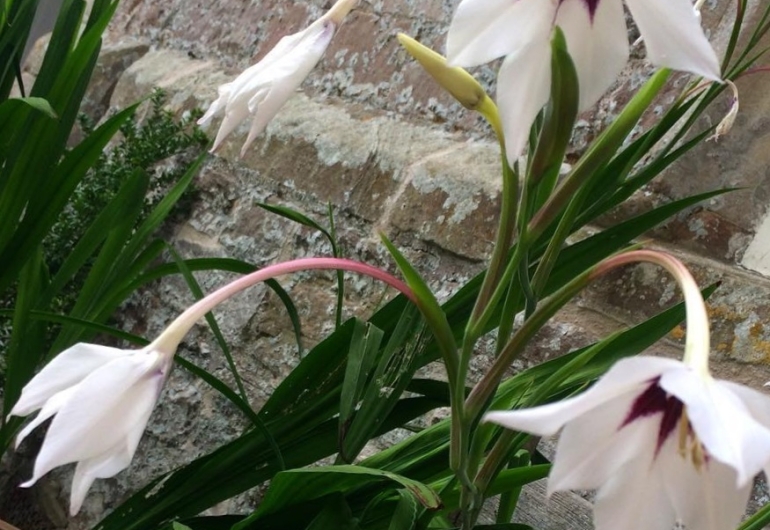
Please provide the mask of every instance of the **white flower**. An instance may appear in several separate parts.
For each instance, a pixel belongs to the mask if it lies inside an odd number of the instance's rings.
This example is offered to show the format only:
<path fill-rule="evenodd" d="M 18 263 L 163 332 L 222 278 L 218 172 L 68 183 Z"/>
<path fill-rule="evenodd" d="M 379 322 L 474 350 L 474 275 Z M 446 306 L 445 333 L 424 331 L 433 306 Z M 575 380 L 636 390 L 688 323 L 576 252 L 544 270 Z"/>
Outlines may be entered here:
<path fill-rule="evenodd" d="M 676 521 L 693 530 L 733 530 L 740 520 L 750 493 L 753 477 L 761 471 L 770 472 L 770 397 L 742 385 L 714 379 L 708 369 L 710 342 L 707 312 L 697 284 L 683 264 L 671 256 L 656 251 L 639 250 L 617 255 L 606 260 L 595 269 L 599 275 L 617 266 L 638 261 L 649 261 L 665 267 L 677 280 L 684 295 L 687 314 L 687 334 L 684 361 L 642 356 L 619 361 L 588 391 L 570 399 L 529 409 L 488 413 L 484 419 L 509 428 L 548 437 L 562 429 L 548 486 L 549 492 L 568 489 L 598 489 L 594 510 L 596 530 L 671 530 Z"/>
<path fill-rule="evenodd" d="M 484 419 L 509 428 L 545 436 L 553 435 L 563 427 L 548 485 L 549 492 L 570 489 L 599 489 L 594 510 L 596 530 L 671 530 L 676 520 L 693 530 L 733 530 L 739 523 L 751 490 L 752 478 L 763 469 L 767 472 L 770 459 L 770 398 L 744 386 L 706 376 L 676 360 L 648 357 L 637 357 L 620 361 L 591 389 L 579 396 L 560 402 L 518 411 L 488 413 Z"/>
<path fill-rule="evenodd" d="M 251 286 L 283 274 L 308 270 L 345 270 L 367 275 L 395 288 L 415 302 L 414 294 L 406 284 L 378 268 L 350 260 L 335 258 L 305 258 L 272 265 L 238 278 L 199 300 L 184 311 L 149 345 L 139 350 L 126 350 L 84 343 L 77 344 L 61 353 L 50 362 L 23 388 L 22 393 L 9 415 L 25 416 L 40 409 L 37 416 L 19 434 L 16 446 L 34 429 L 53 416 L 44 441 L 35 463 L 33 477 L 21 486 L 28 487 L 56 467 L 77 461 L 71 492 L 70 511 L 73 516 L 78 512 L 94 479 L 111 477 L 129 466 L 169 371 L 179 344 L 195 323 L 225 300 Z"/>
<path fill-rule="evenodd" d="M 531 124 L 548 99 L 550 91 L 550 38 L 553 27 L 558 25 L 563 31 L 578 74 L 581 109 L 586 110 L 606 91 L 626 64 L 629 54 L 628 38 L 622 0 L 462 0 L 450 25 L 447 43 L 447 56 L 450 64 L 467 67 L 474 66 L 505 56 L 498 78 L 497 98 L 504 125 L 509 160 L 515 160 L 525 146 Z M 624 0 L 642 34 L 650 61 L 656 65 L 690 72 L 714 80 L 720 80 L 719 63 L 701 28 L 698 15 L 689 0 Z"/>
<path fill-rule="evenodd" d="M 78 512 L 90 486 L 95 479 L 112 477 L 129 465 L 171 366 L 174 353 L 161 352 L 154 344 L 140 350 L 125 350 L 90 344 L 80 343 L 62 352 L 43 368 L 24 388 L 20 398 L 9 415 L 25 416 L 39 409 L 37 417 L 21 431 L 17 439 L 17 446 L 33 429 L 54 415 L 35 463 L 33 477 L 21 486 L 29 487 L 53 468 L 77 461 L 71 490 L 70 511 L 73 516 Z"/>
<path fill-rule="evenodd" d="M 224 112 L 224 116 L 212 148 L 213 153 L 222 142 L 247 116 L 252 115 L 252 125 L 240 153 L 243 157 L 247 148 L 265 128 L 322 57 L 341 21 L 358 0 L 339 0 L 330 11 L 301 32 L 283 37 L 278 43 L 261 61 L 245 70 L 233 81 L 220 86 L 218 90 L 218 96 L 198 123 L 205 126 L 216 116 Z"/>

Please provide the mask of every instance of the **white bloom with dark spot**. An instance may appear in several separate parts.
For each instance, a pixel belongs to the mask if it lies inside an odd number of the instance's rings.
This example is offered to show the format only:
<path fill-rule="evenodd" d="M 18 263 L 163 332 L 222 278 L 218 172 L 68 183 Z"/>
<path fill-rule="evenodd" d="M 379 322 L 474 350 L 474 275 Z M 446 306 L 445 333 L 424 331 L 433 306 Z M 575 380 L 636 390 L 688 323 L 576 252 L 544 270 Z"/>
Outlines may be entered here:
<path fill-rule="evenodd" d="M 677 521 L 689 528 L 700 530 L 732 530 L 738 525 L 749 497 L 754 476 L 767 468 L 770 461 L 770 397 L 741 385 L 706 377 L 679 361 L 650 357 L 637 357 L 620 361 L 594 386 L 582 395 L 560 402 L 524 410 L 488 413 L 484 419 L 513 429 L 545 436 L 554 435 L 563 427 L 548 484 L 549 492 L 572 489 L 599 489 L 594 506 L 596 530 L 670 530 Z"/>
<path fill-rule="evenodd" d="M 604 270 L 635 261 L 649 261 L 664 266 L 677 280 L 684 294 L 687 317 L 687 337 L 683 361 L 642 356 L 620 360 L 588 391 L 563 401 L 527 409 L 490 412 L 483 419 L 513 429 L 546 437 L 561 432 L 548 485 L 549 492 L 571 489 L 598 489 L 594 510 L 596 530 L 671 530 L 677 521 L 692 530 L 733 530 L 739 523 L 749 497 L 754 477 L 763 470 L 770 477 L 770 397 L 742 385 L 713 378 L 708 369 L 710 338 L 707 311 L 696 282 L 681 262 L 663 253 L 641 250 L 617 255 L 599 265 Z"/>
<path fill-rule="evenodd" d="M 531 124 L 548 99 L 550 91 L 550 38 L 554 26 L 559 26 L 563 31 L 578 74 L 581 109 L 585 110 L 595 103 L 617 77 L 626 63 L 630 53 L 622 0 L 463 0 L 458 7 L 449 30 L 447 42 L 447 57 L 450 64 L 465 67 L 476 66 L 500 57 L 506 57 L 498 74 L 497 97 L 506 137 L 506 149 L 510 160 L 515 160 L 524 148 Z M 700 25 L 699 17 L 689 0 L 624 0 L 644 39 L 649 60 L 655 65 L 689 72 L 714 80 L 720 80 L 719 62 Z"/>

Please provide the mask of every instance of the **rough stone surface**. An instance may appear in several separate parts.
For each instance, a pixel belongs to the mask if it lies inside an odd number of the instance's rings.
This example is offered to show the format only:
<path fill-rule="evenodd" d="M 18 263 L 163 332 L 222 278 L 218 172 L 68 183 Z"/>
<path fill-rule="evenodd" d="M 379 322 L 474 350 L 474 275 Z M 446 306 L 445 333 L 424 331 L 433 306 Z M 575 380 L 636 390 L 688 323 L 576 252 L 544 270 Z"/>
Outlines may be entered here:
<path fill-rule="evenodd" d="M 473 114 L 465 111 L 439 89 L 399 47 L 394 35 L 400 30 L 443 52 L 446 28 L 459 0 L 434 0 L 419 2 L 403 0 L 396 2 L 362 2 L 343 24 L 322 61 L 303 87 L 309 95 L 339 98 L 372 109 L 398 113 L 404 120 L 443 125 L 444 130 L 458 130 L 475 137 L 486 128 Z M 739 80 L 742 110 L 734 133 L 719 142 L 702 145 L 649 190 L 661 201 L 723 187 L 734 187 L 742 189 L 683 214 L 655 235 L 703 255 L 730 262 L 739 262 L 767 208 L 765 128 L 768 100 L 764 74 Z M 182 0 L 161 0 L 150 3 L 135 1 L 122 2 L 111 27 L 111 36 L 140 35 L 160 47 L 175 49 L 190 56 L 215 60 L 236 72 L 257 61 L 285 34 L 300 30 L 327 8 L 330 2 L 281 3 L 274 0 L 256 0 L 246 5 L 226 1 L 212 4 Z M 569 157 L 574 160 L 588 143 L 613 117 L 650 72 L 641 44 L 634 48 L 628 68 L 591 113 L 586 113 L 579 122 Z M 704 26 L 719 53 L 726 49 L 735 15 L 734 1 L 718 0 L 706 4 L 703 11 Z M 489 91 L 493 93 L 496 63 L 473 70 Z M 761 0 L 751 0 L 745 14 L 748 25 L 755 24 L 765 7 Z M 660 110 L 673 101 L 683 86 L 681 78 L 659 97 Z M 720 121 L 730 104 L 725 99 L 707 116 L 703 126 Z M 638 34 L 629 17 L 631 38 L 635 40 Z"/>

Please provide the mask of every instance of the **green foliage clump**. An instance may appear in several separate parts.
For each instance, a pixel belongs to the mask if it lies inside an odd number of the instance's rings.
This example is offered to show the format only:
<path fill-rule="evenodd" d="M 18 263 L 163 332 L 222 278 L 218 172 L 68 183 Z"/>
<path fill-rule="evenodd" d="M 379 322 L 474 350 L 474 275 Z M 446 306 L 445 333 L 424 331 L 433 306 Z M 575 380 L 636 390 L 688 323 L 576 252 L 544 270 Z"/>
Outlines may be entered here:
<path fill-rule="evenodd" d="M 44 243 L 52 272 L 56 271 L 78 240 L 74 235 L 82 234 L 114 196 L 123 182 L 137 170 L 146 172 L 152 177 L 142 213 L 135 224 L 140 224 L 164 196 L 166 192 L 186 171 L 208 142 L 207 136 L 194 124 L 202 113 L 197 109 L 178 119 L 163 107 L 167 97 L 162 90 L 156 88 L 149 100 L 150 106 L 146 119 L 140 122 L 135 116 L 120 128 L 122 138 L 114 147 L 103 154 L 79 185 L 57 223 L 48 235 Z M 195 192 L 192 186 L 177 205 L 175 213 L 179 213 L 188 206 Z M 81 126 L 86 134 L 93 132 L 93 124 L 87 116 L 80 115 Z"/>
<path fill-rule="evenodd" d="M 150 186 L 144 200 L 142 212 L 134 225 L 139 226 L 153 210 L 166 193 L 185 173 L 209 142 L 207 136 L 195 123 L 202 113 L 197 109 L 187 113 L 180 119 L 164 108 L 167 94 L 158 89 L 151 95 L 145 119 L 141 121 L 136 115 L 120 128 L 121 135 L 112 148 L 105 151 L 78 185 L 60 216 L 42 242 L 48 260 L 49 274 L 54 275 L 72 251 L 82 235 L 115 196 L 123 182 L 138 170 L 150 175 Z M 84 267 L 53 302 L 51 310 L 64 314 L 72 307 L 91 267 Z M 0 324 L 0 383 L 4 373 L 4 352 L 11 335 L 11 319 L 1 319 Z M 195 197 L 195 188 L 190 186 L 170 214 L 183 215 Z M 0 296 L 0 308 L 14 308 L 17 291 L 13 288 Z M 86 136 L 93 132 L 94 124 L 88 116 L 80 115 L 80 124 Z"/>

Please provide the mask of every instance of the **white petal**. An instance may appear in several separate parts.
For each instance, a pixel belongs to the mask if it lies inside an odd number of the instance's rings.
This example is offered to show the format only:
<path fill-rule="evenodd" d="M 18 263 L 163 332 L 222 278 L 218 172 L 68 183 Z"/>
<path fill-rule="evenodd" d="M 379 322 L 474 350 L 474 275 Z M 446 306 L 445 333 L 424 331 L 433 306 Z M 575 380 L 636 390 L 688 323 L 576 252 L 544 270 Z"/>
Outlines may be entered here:
<path fill-rule="evenodd" d="M 475 66 L 518 51 L 533 41 L 542 42 L 550 33 L 556 8 L 556 0 L 463 0 L 458 7 L 450 26 L 447 38 L 447 58 L 451 66 Z M 526 83 L 527 79 L 523 78 L 521 83 Z"/>
<path fill-rule="evenodd" d="M 738 397 L 743 402 L 747 409 L 754 419 L 766 427 L 770 429 L 770 395 L 764 393 L 743 385 L 729 381 L 723 380 L 716 380 L 715 384 L 724 388 Z"/>
<path fill-rule="evenodd" d="M 701 27 L 699 19 L 690 0 L 625 0 L 644 40 L 649 60 L 656 65 L 690 72 L 714 80 L 721 79 L 719 62 Z"/>
<path fill-rule="evenodd" d="M 50 362 L 23 388 L 21 396 L 9 414 L 13 416 L 25 416 L 36 410 L 41 408 L 50 397 L 59 392 L 78 383 L 98 368 L 122 356 L 132 355 L 134 351 L 120 349 L 85 343 L 78 343 L 59 354 Z"/>
<path fill-rule="evenodd" d="M 290 55 L 272 65 L 270 69 L 263 72 L 264 81 L 261 89 L 255 92 L 248 102 L 249 111 L 254 114 L 250 131 L 241 151 L 241 157 L 253 141 L 265 128 L 317 64 L 331 41 L 334 31 L 334 24 L 326 20 L 324 23 L 309 27 L 305 38 L 295 46 Z"/>
<path fill-rule="evenodd" d="M 642 457 L 630 460 L 624 467 L 618 469 L 616 474 L 599 490 L 595 501 L 594 514 L 595 530 L 671 530 L 675 522 L 675 514 L 665 490 L 661 473 L 661 461 L 652 465 L 648 454 L 646 458 Z"/>
<path fill-rule="evenodd" d="M 629 393 L 637 393 L 644 389 L 646 383 L 659 376 L 665 371 L 683 366 L 681 362 L 669 359 L 643 356 L 621 359 L 592 387 L 581 395 L 562 401 L 537 407 L 507 412 L 493 412 L 486 415 L 484 419 L 510 428 L 543 436 L 553 435 L 565 424 L 603 404 Z"/>
<path fill-rule="evenodd" d="M 23 440 L 38 426 L 58 412 L 62 408 L 75 392 L 77 385 L 73 387 L 63 390 L 50 398 L 41 409 L 37 416 L 22 429 L 17 436 L 15 447 L 17 449 Z"/>
<path fill-rule="evenodd" d="M 596 489 L 603 485 L 621 468 L 634 458 L 650 458 L 656 448 L 658 428 L 660 424 L 660 415 L 639 418 L 626 425 L 623 425 L 635 400 L 640 394 L 636 391 L 615 398 L 599 406 L 568 423 L 560 436 L 557 449 L 557 456 L 548 479 L 548 492 L 572 489 Z"/>
<path fill-rule="evenodd" d="M 498 73 L 497 82 L 497 100 L 504 132 L 506 151 L 509 164 L 513 165 L 524 149 L 528 141 L 530 129 L 536 117 L 549 98 L 551 77 L 550 64 L 551 55 L 547 39 L 542 42 L 533 42 L 505 59 Z"/>
<path fill-rule="evenodd" d="M 242 150 L 241 154 L 274 116 L 319 61 L 332 39 L 336 26 L 331 20 L 319 19 L 301 32 L 283 37 L 273 49 L 258 63 L 247 69 L 231 83 L 229 98 L 225 107 L 225 115 L 212 148 L 214 152 L 226 137 L 252 112 L 256 112 L 249 137 Z M 266 97 L 270 100 L 263 108 L 257 108 L 249 102 L 254 101 L 255 95 L 259 101 Z"/>
<path fill-rule="evenodd" d="M 248 106 L 245 97 L 240 98 L 240 100 L 233 100 L 229 102 L 226 108 L 224 118 L 217 133 L 217 135 L 211 149 L 212 153 L 217 150 L 226 137 L 248 116 Z"/>
<path fill-rule="evenodd" d="M 85 462 L 80 462 L 76 466 L 71 487 L 70 498 L 70 514 L 73 518 L 80 510 L 87 494 L 96 477 L 92 475 L 84 473 L 82 467 Z"/>
<path fill-rule="evenodd" d="M 79 462 L 76 467 L 71 488 L 70 505 L 70 512 L 72 516 L 76 515 L 80 509 L 90 487 L 96 478 L 110 478 L 129 466 L 137 448 L 142 432 L 136 430 L 131 432 L 127 440 L 121 440 L 119 444 L 98 457 Z M 139 418 L 139 423 L 146 424 L 150 414 L 151 408 L 145 417 Z"/>
<path fill-rule="evenodd" d="M 227 83 L 218 87 L 218 97 L 209 107 L 206 112 L 197 122 L 198 125 L 205 127 L 209 125 L 212 120 L 224 110 L 229 99 L 231 90 L 232 83 Z"/>
<path fill-rule="evenodd" d="M 765 427 L 770 429 L 770 398 L 767 394 L 746 386 L 729 381 L 717 380 L 716 384 L 722 386 L 737 396 L 743 403 L 753 418 Z M 767 479 L 770 479 L 770 460 L 764 464 L 764 472 Z"/>
<path fill-rule="evenodd" d="M 738 485 L 743 486 L 762 470 L 770 458 L 770 431 L 755 420 L 741 400 L 725 386 L 716 384 L 712 379 L 703 377 L 688 368 L 666 372 L 661 378 L 660 386 L 668 392 L 681 400 L 686 406 L 687 414 L 694 431 L 703 444 L 710 456 L 734 468 L 738 476 Z"/>
<path fill-rule="evenodd" d="M 673 438 L 662 448 L 659 464 L 662 473 L 665 490 L 675 510 L 678 519 L 688 528 L 702 530 L 732 530 L 737 527 L 744 512 L 751 490 L 750 483 L 741 488 L 735 488 L 737 476 L 733 469 L 713 459 L 706 462 L 699 470 L 687 459 L 678 454 L 676 445 L 677 441 Z"/>
<path fill-rule="evenodd" d="M 627 29 L 621 0 L 603 0 L 599 2 L 592 18 L 586 0 L 563 0 L 559 7 L 556 23 L 563 30 L 568 46 L 568 50 L 577 70 L 579 85 L 581 110 L 585 110 L 593 105 L 617 78 L 628 60 L 629 52 Z"/>
<path fill-rule="evenodd" d="M 165 378 L 165 367 L 158 367 L 157 355 L 144 353 L 128 358 L 120 358 L 92 374 L 79 385 L 77 390 L 56 415 L 49 428 L 42 447 L 37 457 L 32 481 L 36 480 L 55 467 L 68 463 L 99 457 L 120 443 L 141 436 Z"/>
<path fill-rule="evenodd" d="M 266 127 L 286 101 L 276 101 L 268 102 L 267 98 L 272 89 L 266 88 L 253 96 L 249 103 L 249 107 L 254 107 L 254 114 L 248 136 L 241 149 L 240 156 L 244 157 L 248 148 L 256 138 Z"/>

